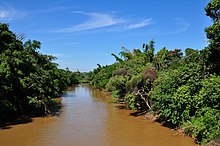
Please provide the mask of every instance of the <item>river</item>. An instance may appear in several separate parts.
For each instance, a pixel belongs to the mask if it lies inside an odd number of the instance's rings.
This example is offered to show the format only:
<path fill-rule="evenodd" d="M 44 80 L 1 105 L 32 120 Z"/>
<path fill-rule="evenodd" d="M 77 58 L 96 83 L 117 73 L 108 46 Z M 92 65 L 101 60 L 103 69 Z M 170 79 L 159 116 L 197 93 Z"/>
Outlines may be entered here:
<path fill-rule="evenodd" d="M 130 116 L 132 111 L 124 109 L 122 105 L 114 103 L 112 99 L 102 91 L 86 86 L 73 86 L 71 91 L 66 91 L 62 97 L 62 107 L 54 116 L 33 118 L 29 119 L 22 119 L 22 121 L 10 124 L 0 129 L 0 145 L 3 146 L 195 146 L 194 140 L 189 137 L 178 134 L 177 132 L 162 126 L 159 123 L 148 120 L 144 120 L 144 116 Z"/>

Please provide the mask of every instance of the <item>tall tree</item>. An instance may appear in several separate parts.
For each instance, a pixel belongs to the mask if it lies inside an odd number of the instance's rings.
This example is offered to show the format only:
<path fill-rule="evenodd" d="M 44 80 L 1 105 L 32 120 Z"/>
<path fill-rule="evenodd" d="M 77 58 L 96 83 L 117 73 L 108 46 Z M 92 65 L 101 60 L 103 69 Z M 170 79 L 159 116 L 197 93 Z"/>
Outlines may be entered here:
<path fill-rule="evenodd" d="M 52 98 L 56 96 L 66 87 L 74 82 L 75 82 L 74 75 L 71 71 L 67 70 L 62 70 L 57 68 L 57 64 L 52 61 L 56 58 L 50 55 L 45 55 L 38 52 L 40 48 L 41 43 L 37 41 L 28 41 L 24 43 L 16 37 L 16 36 L 9 28 L 7 24 L 0 24 L 0 82 L 1 80 L 0 89 L 0 116 L 9 113 L 22 113 L 37 112 L 42 113 L 47 111 L 47 104 L 52 101 Z"/>
<path fill-rule="evenodd" d="M 157 53 L 154 57 L 153 60 L 154 58 L 154 63 L 156 68 L 160 70 L 161 69 L 167 68 L 170 61 L 169 57 L 168 56 L 169 52 L 166 48 L 165 46 L 164 48 L 163 48 L 159 51 Z"/>
<path fill-rule="evenodd" d="M 124 60 L 118 57 L 118 56 L 113 53 L 111 54 L 114 58 L 115 56 L 116 61 L 118 62 L 122 62 Z"/>
<path fill-rule="evenodd" d="M 207 37 L 209 40 L 209 44 L 208 49 L 210 52 L 209 57 L 209 61 L 211 65 L 212 72 L 220 73 L 220 0 L 212 0 L 212 1 L 208 3 L 209 4 L 205 7 L 206 15 L 208 16 L 212 19 L 213 23 L 214 24 L 210 26 L 205 29 Z"/>
<path fill-rule="evenodd" d="M 124 50 L 119 53 L 120 54 L 123 59 L 124 57 L 124 60 L 128 60 L 132 59 L 132 54 L 129 49 L 128 49 L 124 47 L 122 47 L 122 50 Z"/>
<path fill-rule="evenodd" d="M 144 52 L 146 56 L 146 63 L 152 62 L 153 60 L 155 48 L 155 44 L 154 46 L 155 42 L 156 41 L 152 40 L 148 43 L 150 44 L 143 44 L 143 47 L 142 47 L 144 50 Z"/>

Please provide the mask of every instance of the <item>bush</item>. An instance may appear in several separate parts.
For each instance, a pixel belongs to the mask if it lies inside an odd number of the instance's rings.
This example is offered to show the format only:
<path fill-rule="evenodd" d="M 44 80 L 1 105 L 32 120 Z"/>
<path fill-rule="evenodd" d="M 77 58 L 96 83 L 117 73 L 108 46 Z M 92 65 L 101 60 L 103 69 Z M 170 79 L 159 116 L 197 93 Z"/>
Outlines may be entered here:
<path fill-rule="evenodd" d="M 150 93 L 150 95 L 154 102 L 153 110 L 159 113 L 160 117 L 159 118 L 165 121 L 171 126 L 177 126 L 181 125 L 182 122 L 189 119 L 190 117 L 195 115 L 196 109 L 200 107 L 199 106 L 200 99 L 197 95 L 201 88 L 202 84 L 201 82 L 203 78 L 203 70 L 202 66 L 199 65 L 194 63 L 189 63 L 191 64 L 184 64 L 178 68 L 176 69 L 170 69 L 165 72 L 164 71 L 160 73 L 158 78 L 153 84 L 154 88 Z"/>
<path fill-rule="evenodd" d="M 200 107 L 210 107 L 214 109 L 218 109 L 219 111 L 220 107 L 220 76 L 215 76 L 213 75 L 209 78 L 205 79 L 202 83 L 202 87 L 198 95 L 197 95 L 200 100 L 199 108 Z"/>
<path fill-rule="evenodd" d="M 126 94 L 126 86 L 125 86 L 128 80 L 128 76 L 114 76 L 113 78 L 112 76 L 106 86 L 106 89 L 111 92 L 112 92 L 113 97 L 118 98 L 118 99 L 123 101 L 125 99 L 123 99 Z"/>
<path fill-rule="evenodd" d="M 200 110 L 198 110 L 195 117 L 194 117 L 189 121 L 184 123 L 183 126 L 185 132 L 188 133 L 197 139 L 197 142 L 201 144 L 207 143 L 212 140 L 220 141 L 220 110 L 213 109 L 208 107 L 205 107 Z"/>
<path fill-rule="evenodd" d="M 123 69 L 118 69 L 113 72 L 113 76 L 123 76 L 128 75 L 128 73 L 126 69 L 122 68 Z"/>
<path fill-rule="evenodd" d="M 136 109 L 137 105 L 136 106 L 137 102 L 136 99 L 137 101 L 137 96 L 132 93 L 129 94 L 127 94 L 125 98 L 126 100 L 126 102 L 128 106 L 128 108 L 132 109 Z"/>

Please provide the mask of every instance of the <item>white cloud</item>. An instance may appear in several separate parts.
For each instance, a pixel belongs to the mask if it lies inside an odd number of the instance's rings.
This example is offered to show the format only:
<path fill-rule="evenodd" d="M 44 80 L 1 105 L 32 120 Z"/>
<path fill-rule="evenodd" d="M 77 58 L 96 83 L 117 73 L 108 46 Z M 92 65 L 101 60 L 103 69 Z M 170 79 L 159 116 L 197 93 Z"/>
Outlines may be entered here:
<path fill-rule="evenodd" d="M 0 20 L 5 22 L 9 22 L 10 21 L 24 16 L 25 15 L 24 12 L 21 11 L 15 8 L 8 6 L 6 6 L 0 5 Z"/>
<path fill-rule="evenodd" d="M 183 32 L 188 30 L 190 26 L 190 23 L 186 21 L 182 18 L 175 18 L 175 19 L 181 27 L 180 31 Z"/>
<path fill-rule="evenodd" d="M 180 18 L 174 18 L 174 21 L 175 19 L 177 26 L 178 24 L 178 28 L 175 28 L 177 29 L 170 32 L 163 34 L 166 35 L 172 35 L 182 33 L 188 30 L 190 26 L 190 23 L 185 20 L 186 19 Z"/>
<path fill-rule="evenodd" d="M 55 32 L 64 32 L 62 33 L 74 32 L 90 30 L 101 28 L 102 28 L 115 25 L 121 22 L 119 21 L 121 20 L 115 19 L 112 15 L 101 13 L 90 13 L 79 11 L 73 13 L 82 14 L 88 16 L 89 18 L 88 20 L 80 24 L 70 27 L 58 30 Z"/>
<path fill-rule="evenodd" d="M 3 19 L 7 17 L 7 12 L 3 10 L 0 10 L 0 19 Z"/>
<path fill-rule="evenodd" d="M 146 19 L 141 22 L 133 24 L 131 24 L 126 28 L 131 29 L 141 28 L 146 26 L 152 24 L 152 18 L 148 18 L 150 19 Z"/>

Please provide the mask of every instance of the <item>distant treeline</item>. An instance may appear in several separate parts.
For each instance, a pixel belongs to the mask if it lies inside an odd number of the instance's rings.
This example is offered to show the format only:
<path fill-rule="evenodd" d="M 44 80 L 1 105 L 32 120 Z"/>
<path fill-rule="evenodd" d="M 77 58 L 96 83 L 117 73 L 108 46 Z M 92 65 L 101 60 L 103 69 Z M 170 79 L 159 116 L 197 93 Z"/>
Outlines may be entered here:
<path fill-rule="evenodd" d="M 48 105 L 54 102 L 53 98 L 63 92 L 61 91 L 70 85 L 78 82 L 76 78 L 74 73 L 67 69 L 65 70 L 59 69 L 57 64 L 52 61 L 56 58 L 50 55 L 45 55 L 38 52 L 40 48 L 41 43 L 38 41 L 33 41 L 29 40 L 23 43 L 23 36 L 16 36 L 13 32 L 9 30 L 8 24 L 0 24 L 0 82 L 0 118 L 10 114 L 25 114 L 36 113 L 43 114 L 48 112 Z"/>
<path fill-rule="evenodd" d="M 189 48 L 185 49 L 185 56 L 180 49 L 170 50 L 163 48 L 155 54 L 155 43 L 153 39 L 148 43 L 142 45 L 142 49 L 134 49 L 131 51 L 123 47 L 120 53 L 120 57 L 112 53 L 116 60 L 114 64 L 106 66 L 102 66 L 98 64 L 98 68 L 88 74 L 93 85 L 100 88 L 103 88 L 111 93 L 113 97 L 125 103 L 129 108 L 150 111 L 157 115 L 158 115 L 158 120 L 173 128 L 181 128 L 189 135 L 196 138 L 197 142 L 200 144 L 204 144 L 209 142 L 216 143 L 220 141 L 220 11 L 220 0 L 213 0 L 205 7 L 206 15 L 208 16 L 213 20 L 213 24 L 205 29 L 209 43 L 207 47 L 201 50 L 196 50 Z"/>

